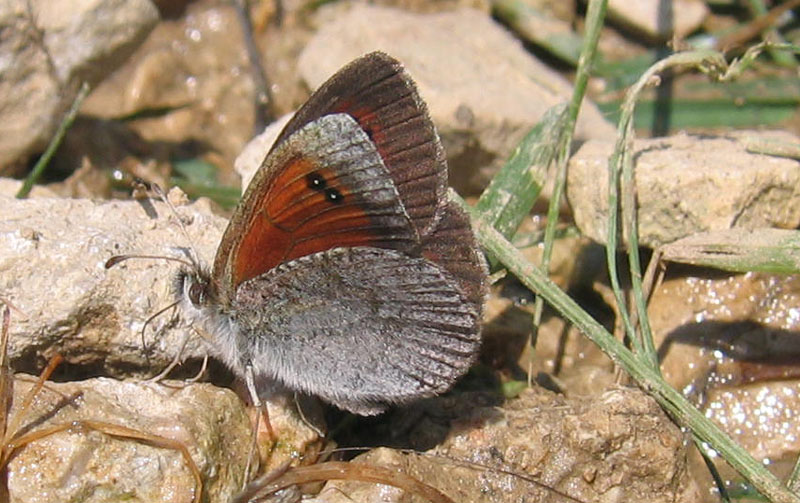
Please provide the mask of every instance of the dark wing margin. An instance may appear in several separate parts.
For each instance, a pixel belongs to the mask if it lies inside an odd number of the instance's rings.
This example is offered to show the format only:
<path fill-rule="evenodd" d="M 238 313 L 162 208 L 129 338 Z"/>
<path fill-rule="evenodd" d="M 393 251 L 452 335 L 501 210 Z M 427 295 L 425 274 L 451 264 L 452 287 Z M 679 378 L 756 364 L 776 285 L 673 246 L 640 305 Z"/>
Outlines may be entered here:
<path fill-rule="evenodd" d="M 420 234 L 427 234 L 435 224 L 440 203 L 446 194 L 447 174 L 445 153 L 427 109 L 412 79 L 397 60 L 382 52 L 373 52 L 355 60 L 341 69 L 322 85 L 297 112 L 280 134 L 273 149 L 305 125 L 326 114 L 345 113 L 354 118 L 374 143 L 389 171 L 408 213 Z"/>
<path fill-rule="evenodd" d="M 482 313 L 488 286 L 487 282 L 488 268 L 485 258 L 474 235 L 468 215 L 454 202 L 448 201 L 442 212 L 442 216 L 431 234 L 422 237 L 421 253 L 423 257 L 442 267 L 457 281 L 469 303 L 477 313 Z"/>

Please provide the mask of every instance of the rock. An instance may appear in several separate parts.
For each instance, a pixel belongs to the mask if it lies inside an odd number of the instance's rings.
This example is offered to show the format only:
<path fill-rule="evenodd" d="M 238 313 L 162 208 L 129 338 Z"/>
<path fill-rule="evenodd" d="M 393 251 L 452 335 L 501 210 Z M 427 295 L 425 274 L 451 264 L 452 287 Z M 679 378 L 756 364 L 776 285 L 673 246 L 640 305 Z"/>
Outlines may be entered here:
<path fill-rule="evenodd" d="M 72 199 L 47 198 L 22 200 L 0 195 L 0 214 L 14 216 L 0 220 L 0 298 L 14 305 L 9 333 L 9 355 L 14 367 L 35 373 L 44 361 L 57 353 L 64 357 L 66 374 L 101 374 L 113 376 L 149 376 L 160 373 L 175 356 L 196 363 L 186 373 L 194 374 L 211 347 L 173 309 L 150 321 L 145 334 L 149 352 L 142 347 L 141 330 L 146 320 L 161 308 L 174 302 L 171 280 L 181 267 L 173 262 L 145 259 L 125 261 L 107 271 L 103 266 L 111 256 L 127 253 L 153 254 L 187 259 L 182 251 L 192 247 L 203 264 L 210 264 L 226 221 L 211 211 L 207 200 L 175 208 L 186 228 L 187 236 L 182 233 L 174 215 L 164 203 L 148 199 L 106 202 Z M 275 387 L 268 387 L 260 383 L 259 390 L 267 403 L 274 437 L 268 437 L 262 421 L 259 446 L 269 467 L 319 450 L 319 436 L 298 413 L 293 395 Z M 304 403 L 304 415 L 323 429 L 318 411 Z M 111 411 L 106 415 L 85 417 L 119 423 Z M 177 206 L 183 198 L 172 190 L 168 199 Z M 228 374 L 212 376 L 217 382 L 229 380 Z M 233 449 L 240 454 L 236 443 L 219 448 Z M 209 407 L 198 403 L 198 411 Z M 147 385 L 138 385 L 148 392 Z M 96 411 L 90 406 L 88 414 Z"/>
<path fill-rule="evenodd" d="M 608 387 L 616 378 L 613 366 L 605 355 L 576 328 L 557 316 L 544 317 L 537 331 L 536 347 L 532 349 L 530 345 L 530 328 L 533 321 L 534 303 L 520 305 L 511 299 L 492 296 L 487 302 L 481 352 L 481 362 L 493 368 L 505 369 L 510 378 L 524 382 L 529 371 L 537 382 L 551 389 L 556 389 L 568 396 L 583 395 L 595 395 Z M 555 375 L 556 387 L 549 386 Z"/>
<path fill-rule="evenodd" d="M 652 399 L 636 389 L 612 389 L 595 398 L 567 399 L 539 388 L 531 388 L 501 407 L 478 407 L 467 395 L 462 396 L 460 411 L 444 443 L 429 454 L 402 454 L 384 449 L 370 452 L 352 461 L 379 465 L 403 472 L 437 489 L 456 501 L 478 502 L 553 501 L 560 491 L 580 501 L 615 501 L 692 502 L 701 501 L 698 486 L 687 470 L 683 435 Z M 381 485 L 346 481 L 331 481 L 313 501 L 317 503 L 347 501 L 364 502 L 379 501 L 406 501 L 399 490 Z M 422 431 L 427 425 L 420 421 Z"/>
<path fill-rule="evenodd" d="M 421 13 L 433 13 L 447 11 L 451 11 L 460 8 L 467 8 L 474 9 L 490 15 L 492 8 L 491 2 L 487 0 L 447 0 L 432 2 L 425 0 L 379 0 L 373 3 L 381 6 L 390 7 L 407 11 Z"/>
<path fill-rule="evenodd" d="M 631 2 L 624 0 L 610 0 L 608 6 L 608 15 L 611 20 L 629 30 L 644 36 L 651 41 L 656 42 L 665 41 L 673 37 L 682 39 L 699 28 L 710 11 L 708 7 L 704 2 L 696 0 L 642 0 L 635 2 Z"/>
<path fill-rule="evenodd" d="M 0 42 L 0 54 L 4 55 L 0 65 L 0 168 L 15 163 L 24 163 L 29 156 L 44 148 L 61 120 L 63 112 L 69 107 L 83 81 L 93 85 L 111 72 L 141 43 L 158 20 L 158 12 L 149 0 L 122 1 L 118 0 L 88 0 L 77 2 L 66 0 L 10 0 L 0 4 L 0 31 L 4 34 Z"/>
<path fill-rule="evenodd" d="M 648 311 L 664 378 L 702 408 L 707 416 L 758 460 L 767 460 L 771 464 L 782 462 L 793 464 L 800 449 L 800 439 L 789 433 L 800 428 L 800 419 L 797 415 L 800 386 L 800 371 L 796 363 L 800 357 L 800 320 L 797 307 L 800 303 L 800 275 L 781 276 L 755 273 L 733 274 L 716 272 L 703 274 L 696 269 L 690 269 L 690 274 L 667 279 L 653 292 Z M 724 475 L 735 476 L 723 461 L 716 463 Z M 670 271 L 685 269 L 680 266 L 670 266 Z M 703 461 L 695 460 L 699 468 Z"/>
<path fill-rule="evenodd" d="M 800 430 L 800 417 L 797 413 L 800 403 L 800 379 L 788 379 L 783 381 L 763 382 L 735 387 L 722 387 L 710 389 L 706 397 L 705 410 L 706 416 L 711 419 L 757 460 L 771 464 L 784 462 L 788 467 L 794 463 L 800 450 L 800 439 L 791 433 Z M 731 469 L 723 462 L 718 462 L 722 469 Z"/>
<path fill-rule="evenodd" d="M 614 379 L 613 364 L 587 337 L 561 317 L 545 315 L 537 331 L 535 350 L 530 348 L 530 338 L 534 312 L 534 294 L 511 275 L 497 282 L 486 302 L 482 335 L 481 361 L 493 368 L 510 369 L 512 379 L 527 380 L 526 372 L 536 377 L 541 372 L 556 377 L 560 384 L 570 383 L 558 389 L 569 396 L 573 393 L 581 394 L 598 393 L 606 388 L 605 381 L 594 375 L 588 379 L 590 367 L 604 367 L 609 379 Z M 585 299 L 591 293 L 592 285 L 605 268 L 605 256 L 601 247 L 587 238 L 566 236 L 555 240 L 549 271 L 551 280 L 575 298 Z M 541 263 L 542 246 L 529 244 L 519 250 L 533 264 Z M 519 237 L 530 231 L 531 225 L 529 220 L 522 223 L 514 242 L 519 245 Z M 598 310 L 592 313 L 596 316 L 602 316 Z"/>
<path fill-rule="evenodd" d="M 735 274 L 717 272 L 704 274 L 694 269 L 692 274 L 667 279 L 653 292 L 648 311 L 655 342 L 659 350 L 664 378 L 674 387 L 692 392 L 716 379 L 718 384 L 737 385 L 764 379 L 775 379 L 777 375 L 761 374 L 768 369 L 754 367 L 755 362 L 772 363 L 773 369 L 778 370 L 780 363 L 800 357 L 800 342 L 795 335 L 800 328 L 797 306 L 800 302 L 800 275 L 781 276 L 757 273 Z M 713 375 L 725 376 L 720 383 Z"/>
<path fill-rule="evenodd" d="M 79 382 L 48 383 L 40 392 L 20 424 L 37 431 L 77 421 L 97 421 L 109 426 L 108 431 L 122 427 L 144 436 L 158 436 L 186 449 L 199 470 L 203 484 L 204 501 L 224 503 L 241 488 L 251 440 L 250 423 L 242 403 L 232 392 L 206 384 L 185 385 L 173 382 L 166 385 L 132 383 L 103 378 L 97 378 Z M 191 502 L 197 488 L 187 461 L 179 450 L 139 439 L 102 432 L 102 428 L 85 428 L 75 425 L 71 429 L 43 437 L 23 447 L 8 466 L 8 487 L 11 500 L 19 503 L 118 500 Z M 20 405 L 36 378 L 17 376 L 11 418 L 20 413 Z"/>
<path fill-rule="evenodd" d="M 0 222 L 0 294 L 25 315 L 15 315 L 10 328 L 9 357 L 16 368 L 35 373 L 37 365 L 59 352 L 67 365 L 81 366 L 84 372 L 93 372 L 111 376 L 155 375 L 179 355 L 182 361 L 198 362 L 209 354 L 213 341 L 203 341 L 175 309 L 149 321 L 145 334 L 146 351 L 142 344 L 142 326 L 154 313 L 177 300 L 171 283 L 179 270 L 189 268 L 173 261 L 154 259 L 131 259 L 108 269 L 103 266 L 114 255 L 143 254 L 189 260 L 189 254 L 195 254 L 203 268 L 209 268 L 227 221 L 213 213 L 208 200 L 203 199 L 189 205 L 180 205 L 184 195 L 176 189 L 168 195 L 184 225 L 184 235 L 173 211 L 160 201 L 148 199 L 102 202 L 79 199 L 42 198 L 22 200 L 0 195 L 0 214 L 15 216 Z"/>
<path fill-rule="evenodd" d="M 272 123 L 261 133 L 248 142 L 236 159 L 234 163 L 234 168 L 241 178 L 241 185 L 243 193 L 258 169 L 261 165 L 270 149 L 280 133 L 294 114 L 287 114 Z"/>
<path fill-rule="evenodd" d="M 13 198 L 23 186 L 23 182 L 22 181 L 9 178 L 4 178 L 0 177 L 0 197 L 4 197 Z M 31 190 L 30 194 L 28 196 L 29 198 L 52 197 L 58 197 L 58 195 L 47 187 L 40 185 L 34 185 Z"/>
<path fill-rule="evenodd" d="M 738 132 L 719 137 L 680 135 L 665 138 L 636 140 L 634 151 L 639 241 L 642 246 L 655 247 L 698 232 L 742 228 L 772 227 L 794 229 L 800 225 L 800 161 L 751 153 L 746 150 L 746 137 L 794 137 L 788 133 Z M 607 165 L 614 146 L 611 142 L 591 141 L 584 144 L 570 160 L 567 187 L 567 194 L 577 225 L 584 234 L 601 243 L 606 243 L 607 225 Z"/>
<path fill-rule="evenodd" d="M 162 21 L 125 65 L 103 82 L 86 101 L 84 111 L 105 119 L 127 117 L 126 124 L 147 142 L 165 145 L 184 145 L 183 152 L 174 146 L 170 152 L 173 156 L 184 157 L 194 141 L 204 148 L 194 146 L 198 154 L 210 151 L 223 158 L 212 158 L 215 164 L 229 165 L 219 161 L 232 161 L 253 133 L 254 111 L 254 88 L 240 25 L 234 6 L 227 2 L 201 1 L 190 3 L 181 17 Z"/>
<path fill-rule="evenodd" d="M 467 195 L 476 194 L 484 188 L 489 178 L 506 159 L 517 144 L 548 108 L 568 100 L 572 91 L 571 86 L 562 76 L 534 58 L 504 29 L 483 13 L 467 9 L 430 15 L 420 15 L 382 7 L 354 3 L 349 9 L 332 11 L 320 16 L 325 22 L 303 51 L 299 63 L 300 72 L 313 90 L 343 65 L 368 51 L 383 50 L 402 62 L 416 82 L 442 138 L 450 163 L 450 182 L 460 192 Z M 614 138 L 614 129 L 591 103 L 585 102 L 577 128 L 578 139 L 598 138 L 609 139 Z"/>
<path fill-rule="evenodd" d="M 457 421 L 449 438 L 436 452 L 440 455 L 507 468 L 526 473 L 550 489 L 555 489 L 583 501 L 616 500 L 621 501 L 699 501 L 698 489 L 686 468 L 682 434 L 651 397 L 633 388 L 612 389 L 594 397 L 567 399 L 541 389 L 532 388 L 502 408 L 483 409 Z M 502 495 L 505 501 L 518 501 L 534 490 L 542 501 L 550 501 L 554 495 L 548 489 L 536 488 L 520 479 L 497 473 L 486 479 L 472 477 L 469 481 L 456 473 L 469 474 L 474 468 L 449 468 L 444 476 L 454 482 L 456 501 L 479 501 L 479 493 Z M 457 496 L 474 493 L 476 498 Z M 520 497 L 507 497 L 516 492 Z"/>
<path fill-rule="evenodd" d="M 386 484 L 373 484 L 362 482 L 351 482 L 334 480 L 326 483 L 320 493 L 311 498 L 303 500 L 307 503 L 365 503 L 369 502 L 394 503 L 403 503 L 410 500 L 402 489 Z M 387 448 L 378 448 L 359 456 L 352 461 L 350 465 L 362 464 L 381 467 L 402 473 L 410 472 L 409 462 L 413 457 L 404 455 L 395 450 Z"/>
<path fill-rule="evenodd" d="M 150 321 L 145 334 L 149 355 L 142 346 L 141 331 L 146 320 L 157 311 L 175 301 L 170 284 L 180 265 L 162 260 L 131 260 L 106 271 L 104 264 L 112 255 L 136 253 L 187 258 L 181 251 L 194 246 L 205 264 L 210 264 L 226 221 L 214 215 L 206 202 L 178 208 L 192 242 L 188 242 L 170 211 L 164 204 L 151 200 L 96 202 L 87 200 L 47 198 L 23 200 L 0 196 L 0 215 L 15 215 L 0 222 L 0 292 L 25 315 L 16 317 L 11 327 L 10 356 L 15 365 L 23 365 L 23 370 L 35 373 L 37 365 L 57 352 L 64 356 L 68 364 L 80 365 L 105 375 L 128 375 L 132 372 L 155 373 L 168 364 L 179 351 L 185 338 L 194 333 L 170 311 Z M 199 337 L 191 336 L 182 353 L 183 359 L 202 359 L 208 351 Z"/>

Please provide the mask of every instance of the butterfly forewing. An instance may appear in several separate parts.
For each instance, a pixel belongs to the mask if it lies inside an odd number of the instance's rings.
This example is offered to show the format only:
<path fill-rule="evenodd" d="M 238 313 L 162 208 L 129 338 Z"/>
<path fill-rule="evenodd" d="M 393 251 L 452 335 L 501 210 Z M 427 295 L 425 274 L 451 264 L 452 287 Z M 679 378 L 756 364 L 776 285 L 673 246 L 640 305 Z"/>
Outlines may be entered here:
<path fill-rule="evenodd" d="M 290 121 L 276 140 L 276 147 L 305 125 L 323 115 L 335 113 L 346 113 L 354 118 L 375 144 L 392 178 L 409 215 L 421 236 L 427 234 L 434 225 L 445 193 L 447 172 L 444 151 L 424 103 L 421 99 L 415 85 L 398 61 L 381 52 L 375 52 L 362 57 L 340 70 L 316 91 Z"/>
<path fill-rule="evenodd" d="M 345 113 L 318 118 L 293 134 L 269 155 L 249 186 L 224 235 L 214 265 L 215 284 L 224 298 L 230 298 L 238 284 L 264 273 L 284 262 L 323 250 L 338 247 L 369 246 L 407 250 L 414 248 L 419 240 L 391 179 L 372 143 L 354 120 Z"/>

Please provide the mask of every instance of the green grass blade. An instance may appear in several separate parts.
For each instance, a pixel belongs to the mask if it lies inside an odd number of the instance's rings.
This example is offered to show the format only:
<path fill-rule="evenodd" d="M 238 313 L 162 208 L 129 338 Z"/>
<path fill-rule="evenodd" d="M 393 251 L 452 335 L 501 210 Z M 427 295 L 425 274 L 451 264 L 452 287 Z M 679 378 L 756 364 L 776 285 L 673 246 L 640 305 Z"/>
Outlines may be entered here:
<path fill-rule="evenodd" d="M 639 262 L 637 223 L 635 209 L 635 193 L 632 156 L 634 135 L 633 118 L 641 95 L 647 87 L 658 81 L 656 77 L 669 68 L 688 66 L 717 76 L 729 69 L 722 55 L 714 51 L 690 51 L 671 55 L 651 66 L 627 92 L 622 108 L 618 128 L 618 138 L 608 165 L 608 213 L 606 253 L 610 282 L 628 338 L 634 346 L 638 354 L 654 371 L 658 372 L 658 360 L 650 331 L 646 307 L 646 297 L 643 291 L 641 269 Z M 622 206 L 623 225 L 628 237 L 628 254 L 634 303 L 641 333 L 638 337 L 619 280 L 619 274 L 616 261 L 616 252 L 618 248 L 618 225 L 620 209 L 620 191 L 625 202 Z"/>
<path fill-rule="evenodd" d="M 681 424 L 690 428 L 697 441 L 707 445 L 723 456 L 725 460 L 774 503 L 800 503 L 800 498 L 786 489 L 779 480 L 691 404 L 686 398 L 664 381 L 660 373 L 638 358 L 547 277 L 539 268 L 528 262 L 520 252 L 487 222 L 486 222 L 455 193 L 450 190 L 449 197 L 472 215 L 474 227 L 479 241 L 486 251 L 499 259 L 507 269 L 535 293 L 542 296 L 545 300 L 586 335 L 625 371 Z"/>
<path fill-rule="evenodd" d="M 777 64 L 785 67 L 792 68 L 797 67 L 797 60 L 789 53 L 768 47 L 766 50 Z M 769 11 L 763 0 L 745 0 L 743 3 L 747 6 L 753 16 L 755 17 L 767 15 Z M 763 39 L 776 43 L 785 42 L 779 31 L 774 26 L 767 29 L 762 35 Z"/>
<path fill-rule="evenodd" d="M 587 5 L 586 28 L 571 99 L 566 112 L 566 122 L 557 143 L 558 147 L 557 154 L 558 155 L 553 192 L 549 202 L 542 257 L 540 269 L 546 274 L 549 272 L 550 260 L 554 246 L 556 230 L 561 204 L 566 185 L 567 165 L 571 151 L 573 138 L 578 115 L 597 53 L 598 43 L 605 17 L 608 0 L 591 0 Z M 533 325 L 530 340 L 531 346 L 534 350 L 543 313 L 544 299 L 536 294 L 534 308 Z M 530 381 L 533 361 L 530 359 L 528 369 L 528 377 Z M 530 352 L 532 358 L 536 351 Z"/>
<path fill-rule="evenodd" d="M 800 231 L 776 229 L 731 229 L 722 231 L 708 232 L 695 234 L 661 247 L 664 260 L 714 268 L 736 272 L 756 271 L 781 274 L 794 274 L 800 272 Z"/>
<path fill-rule="evenodd" d="M 800 160 L 800 142 L 786 141 L 776 139 L 760 138 L 745 138 L 744 141 L 747 151 L 749 152 L 780 157 L 791 158 Z"/>
<path fill-rule="evenodd" d="M 565 126 L 566 116 L 566 105 L 557 105 L 549 110 L 530 131 L 516 148 L 508 160 L 480 196 L 476 206 L 490 223 L 507 238 L 511 238 L 522 221 L 530 212 L 545 182 L 548 168 L 556 156 L 557 141 Z"/>
<path fill-rule="evenodd" d="M 505 23 L 521 37 L 525 40 L 545 50 L 565 62 L 573 66 L 577 66 L 579 59 L 582 43 L 581 37 L 571 29 L 567 22 L 553 17 L 545 12 L 538 10 L 529 4 L 520 0 L 492 0 L 492 11 L 495 16 Z"/>
<path fill-rule="evenodd" d="M 178 186 L 192 199 L 203 197 L 208 197 L 227 209 L 233 208 L 238 202 L 241 196 L 241 192 L 239 188 L 220 185 L 217 179 L 217 167 L 212 164 L 200 159 L 186 159 L 173 161 L 174 174 L 170 180 L 172 184 Z"/>
<path fill-rule="evenodd" d="M 659 108 L 654 100 L 642 100 L 637 107 L 634 119 L 636 129 L 646 130 L 651 127 L 656 113 L 668 113 L 671 130 L 689 129 L 730 128 L 745 128 L 778 124 L 790 120 L 797 112 L 798 98 L 776 102 L 750 97 L 743 101 L 732 98 L 706 99 L 678 98 L 669 103 L 667 109 Z M 619 120 L 621 101 L 616 100 L 597 104 L 601 111 L 612 122 Z"/>
<path fill-rule="evenodd" d="M 34 185 L 39 179 L 43 173 L 53 155 L 54 155 L 67 131 L 74 121 L 82 103 L 90 91 L 90 86 L 85 81 L 81 86 L 70 108 L 67 112 L 60 124 L 55 134 L 49 143 L 45 151 L 40 157 L 36 163 L 20 189 L 16 194 L 16 198 L 22 199 L 27 197 Z"/>

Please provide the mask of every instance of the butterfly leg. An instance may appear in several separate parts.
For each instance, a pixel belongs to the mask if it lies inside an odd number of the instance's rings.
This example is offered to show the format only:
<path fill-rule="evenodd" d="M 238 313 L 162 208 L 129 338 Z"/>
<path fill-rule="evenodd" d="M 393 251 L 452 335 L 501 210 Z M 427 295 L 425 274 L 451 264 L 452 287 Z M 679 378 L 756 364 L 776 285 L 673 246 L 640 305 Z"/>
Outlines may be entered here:
<path fill-rule="evenodd" d="M 303 410 L 301 402 L 300 402 L 298 393 L 295 392 L 293 395 L 295 406 L 298 412 L 300 418 L 306 426 L 308 426 L 319 438 L 323 439 L 327 436 L 322 430 L 311 422 L 306 416 Z"/>
<path fill-rule="evenodd" d="M 254 370 L 252 365 L 249 361 L 245 367 L 245 383 L 252 402 L 256 410 L 255 424 L 253 426 L 253 432 L 251 446 L 251 451 L 248 456 L 248 462 L 243 483 L 246 485 L 250 478 L 250 472 L 252 465 L 252 461 L 256 455 L 258 440 L 259 424 L 262 417 L 264 421 L 270 440 L 274 444 L 276 437 L 269 418 L 269 411 L 265 403 L 262 402 L 256 388 Z"/>
<path fill-rule="evenodd" d="M 265 421 L 265 423 L 270 439 L 274 441 L 276 437 L 269 418 L 269 411 L 265 404 L 261 400 L 257 392 L 255 384 L 255 376 L 252 364 L 248 362 L 245 368 L 245 379 L 248 392 L 255 408 L 259 410 Z M 258 415 L 256 421 L 256 432 L 258 429 Z"/>
<path fill-rule="evenodd" d="M 156 375 L 144 381 L 146 383 L 158 383 L 166 378 L 171 371 L 181 363 L 182 359 L 182 354 L 190 338 L 190 333 L 187 332 L 184 336 L 179 346 L 179 349 L 168 366 Z"/>

